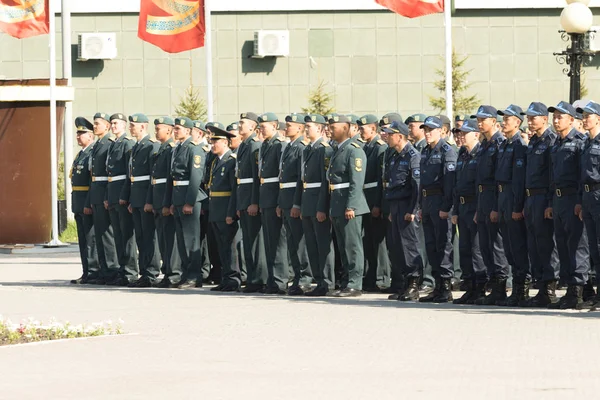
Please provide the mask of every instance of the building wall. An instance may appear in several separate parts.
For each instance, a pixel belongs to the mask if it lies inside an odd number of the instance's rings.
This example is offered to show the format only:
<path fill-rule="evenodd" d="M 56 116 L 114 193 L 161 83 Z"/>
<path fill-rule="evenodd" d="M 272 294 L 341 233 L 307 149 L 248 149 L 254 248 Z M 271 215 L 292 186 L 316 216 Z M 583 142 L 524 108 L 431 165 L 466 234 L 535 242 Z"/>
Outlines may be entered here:
<path fill-rule="evenodd" d="M 283 116 L 306 105 L 309 92 L 322 79 L 334 94 L 336 111 L 359 114 L 372 113 L 379 114 L 399 110 L 404 116 L 416 112 L 433 113 L 428 97 L 441 95 L 434 87 L 436 69 L 443 68 L 444 38 L 442 14 L 415 19 L 407 19 L 386 11 L 340 12 L 281 12 L 277 13 L 221 12 L 213 14 L 214 107 L 216 118 L 226 124 L 236 119 L 240 111 L 271 111 Z M 501 107 L 514 103 L 524 106 L 535 100 L 553 104 L 568 97 L 568 80 L 552 53 L 567 47 L 558 34 L 560 9 L 532 10 L 458 10 L 453 20 L 453 44 L 458 54 L 468 56 L 470 93 L 478 95 L 481 101 Z M 205 49 L 171 55 L 137 38 L 137 14 L 75 14 L 72 18 L 72 53 L 76 60 L 77 33 L 98 31 L 117 32 L 118 56 L 115 60 L 73 62 L 75 94 L 74 114 L 90 117 L 95 111 L 132 113 L 141 111 L 152 117 L 174 113 L 175 107 L 190 82 L 205 93 Z M 0 34 L 0 76 L 8 79 L 48 78 L 48 36 L 19 40 Z M 251 59 L 253 32 L 262 29 L 290 29 L 290 56 L 286 58 Z M 600 99 L 600 59 L 586 69 L 586 84 L 590 98 Z M 61 42 L 59 33 L 57 39 L 59 78 Z"/>

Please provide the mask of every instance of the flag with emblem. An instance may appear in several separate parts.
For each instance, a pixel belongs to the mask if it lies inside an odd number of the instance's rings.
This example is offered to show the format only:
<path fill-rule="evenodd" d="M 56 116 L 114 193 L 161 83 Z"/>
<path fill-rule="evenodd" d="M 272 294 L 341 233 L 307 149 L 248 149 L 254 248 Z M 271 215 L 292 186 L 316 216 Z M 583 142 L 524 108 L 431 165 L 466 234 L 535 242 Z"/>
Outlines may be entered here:
<path fill-rule="evenodd" d="M 0 31 L 19 39 L 46 34 L 49 32 L 48 0 L 0 0 Z"/>
<path fill-rule="evenodd" d="M 394 12 L 409 18 L 413 18 L 436 13 L 444 13 L 444 0 L 375 0 L 376 2 L 384 7 L 389 9 Z"/>
<path fill-rule="evenodd" d="M 141 0 L 141 5 L 138 26 L 138 37 L 143 40 L 156 46 L 169 53 L 177 53 L 198 48 L 204 46 L 205 28 L 204 13 L 204 0 Z"/>

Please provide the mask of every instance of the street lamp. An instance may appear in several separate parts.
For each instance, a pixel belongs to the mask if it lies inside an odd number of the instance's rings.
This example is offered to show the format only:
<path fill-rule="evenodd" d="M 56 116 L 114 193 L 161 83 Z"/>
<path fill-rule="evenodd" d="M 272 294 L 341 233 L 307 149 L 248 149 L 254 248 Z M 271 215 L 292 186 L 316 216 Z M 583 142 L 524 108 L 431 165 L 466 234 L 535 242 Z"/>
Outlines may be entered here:
<path fill-rule="evenodd" d="M 588 6 L 590 0 L 567 0 L 568 5 L 563 10 L 560 17 L 560 22 L 563 30 L 559 31 L 562 35 L 564 42 L 570 39 L 571 43 L 565 50 L 559 53 L 554 53 L 559 64 L 567 64 L 571 68 L 566 68 L 562 71 L 570 77 L 569 103 L 572 103 L 581 98 L 581 84 L 580 79 L 583 57 L 593 56 L 594 53 L 584 49 L 583 44 L 585 36 L 593 24 L 593 15 Z"/>

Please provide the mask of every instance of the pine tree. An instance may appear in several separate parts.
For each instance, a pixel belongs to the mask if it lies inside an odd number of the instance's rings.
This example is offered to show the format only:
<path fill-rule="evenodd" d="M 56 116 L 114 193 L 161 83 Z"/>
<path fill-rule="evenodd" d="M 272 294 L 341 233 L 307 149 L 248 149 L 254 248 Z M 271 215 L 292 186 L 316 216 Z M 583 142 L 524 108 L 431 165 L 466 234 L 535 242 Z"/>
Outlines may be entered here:
<path fill-rule="evenodd" d="M 190 86 L 185 92 L 175 110 L 175 114 L 178 116 L 182 116 L 187 117 L 193 120 L 205 120 L 207 117 L 207 110 L 205 101 L 200 96 L 200 91 L 192 86 Z"/>
<path fill-rule="evenodd" d="M 322 80 L 320 80 L 319 84 L 314 90 L 309 93 L 308 102 L 309 100 L 309 106 L 301 109 L 304 113 L 325 115 L 330 114 L 335 112 L 335 109 L 330 105 L 333 100 L 333 94 L 326 91 L 326 83 Z"/>
<path fill-rule="evenodd" d="M 472 70 L 465 70 L 464 67 L 468 57 L 459 58 L 453 49 L 452 56 L 452 85 L 453 107 L 455 113 L 469 113 L 479 106 L 480 101 L 476 95 L 469 96 L 465 92 L 470 88 L 472 84 L 468 83 L 467 78 Z M 443 96 L 437 97 L 430 97 L 430 105 L 440 112 L 444 112 L 446 108 L 445 89 L 446 91 L 445 70 L 441 69 L 436 69 L 435 74 L 441 78 L 434 83 L 435 88 L 441 92 Z"/>

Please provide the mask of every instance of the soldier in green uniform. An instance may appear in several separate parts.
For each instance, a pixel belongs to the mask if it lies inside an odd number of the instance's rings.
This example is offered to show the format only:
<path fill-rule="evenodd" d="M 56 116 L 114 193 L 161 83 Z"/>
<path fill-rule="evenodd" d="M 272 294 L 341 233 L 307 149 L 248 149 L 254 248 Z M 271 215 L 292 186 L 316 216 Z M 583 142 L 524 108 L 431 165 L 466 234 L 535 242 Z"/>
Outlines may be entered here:
<path fill-rule="evenodd" d="M 378 133 L 378 124 L 379 120 L 375 115 L 367 114 L 357 120 L 360 130 L 361 139 L 365 142 L 363 148 L 367 158 L 365 177 L 365 182 L 363 189 L 371 212 L 366 214 L 362 217 L 364 234 L 363 245 L 365 256 L 365 274 L 363 282 L 363 290 L 369 292 L 380 292 L 382 288 L 388 287 L 390 283 L 390 261 L 385 240 L 389 222 L 382 212 L 382 201 L 383 187 L 380 178 L 384 155 L 388 146 L 380 137 Z"/>
<path fill-rule="evenodd" d="M 70 171 L 72 190 L 71 196 L 72 202 L 72 211 L 74 215 L 77 228 L 77 233 L 79 249 L 83 272 L 81 277 L 77 279 L 71 280 L 71 284 L 86 284 L 90 275 L 98 275 L 99 271 L 98 255 L 96 249 L 92 215 L 88 215 L 84 214 L 84 207 L 86 207 L 86 198 L 89 191 L 91 179 L 90 168 L 90 157 L 93 146 L 94 139 L 93 132 L 93 124 L 81 116 L 75 119 L 77 131 L 77 141 L 81 149 L 75 158 Z"/>
<path fill-rule="evenodd" d="M 264 244 L 267 272 L 266 294 L 284 294 L 287 287 L 289 270 L 287 250 L 285 235 L 282 229 L 282 219 L 277 214 L 277 203 L 279 192 L 279 163 L 287 144 L 283 138 L 277 132 L 279 123 L 277 116 L 272 113 L 265 113 L 258 117 L 259 128 L 264 140 L 259 151 L 259 163 L 258 168 L 260 183 L 259 205 L 264 238 Z"/>
<path fill-rule="evenodd" d="M 109 212 L 104 204 L 106 194 L 108 179 L 106 165 L 108 150 L 114 140 L 110 134 L 110 125 L 108 113 L 95 113 L 94 118 L 94 134 L 97 138 L 90 155 L 90 164 L 91 182 L 84 210 L 84 215 L 92 215 L 100 270 L 98 274 L 90 273 L 88 279 L 88 284 L 104 284 L 115 279 L 118 273 L 119 266 L 113 231 L 110 222 Z"/>
<path fill-rule="evenodd" d="M 301 212 L 300 200 L 301 201 L 302 188 L 297 185 L 300 179 L 302 153 L 309 141 L 304 138 L 305 122 L 305 114 L 291 114 L 286 117 L 286 129 L 285 133 L 290 142 L 285 148 L 281 157 L 280 164 L 279 186 L 280 184 L 277 214 L 282 217 L 286 236 L 288 253 L 293 272 L 292 286 L 288 290 L 288 295 L 303 295 L 309 290 L 313 279 L 309 263 L 302 223 L 300 218 Z"/>
<path fill-rule="evenodd" d="M 353 140 L 357 142 L 361 147 L 362 148 L 364 148 L 366 141 L 362 139 L 360 130 L 360 126 L 358 123 L 359 118 L 357 115 L 353 114 L 348 114 L 347 116 L 350 120 L 351 121 L 350 130 L 350 135 Z"/>
<path fill-rule="evenodd" d="M 331 293 L 337 297 L 360 296 L 362 292 L 362 280 L 364 268 L 364 256 L 361 233 L 362 221 L 362 216 L 370 211 L 362 189 L 364 184 L 366 164 L 366 156 L 358 143 L 350 138 L 351 119 L 343 115 L 332 117 L 329 121 L 333 139 L 338 143 L 338 147 L 332 156 L 327 175 L 331 194 L 330 207 L 330 214 L 338 242 L 343 270 L 341 289 Z"/>
<path fill-rule="evenodd" d="M 128 186 L 125 190 L 130 193 L 128 200 L 129 204 L 129 210 L 132 214 L 136 241 L 139 252 L 139 269 L 141 277 L 137 281 L 129 283 L 129 287 L 151 287 L 157 279 L 160 272 L 160 254 L 156 237 L 156 228 L 152 205 L 150 203 L 146 208 L 149 191 L 152 191 L 151 176 L 154 162 L 160 146 L 158 141 L 148 135 L 148 117 L 143 114 L 134 114 L 129 117 L 130 124 L 129 128 L 131 134 L 137 141 L 132 150 L 129 166 L 128 181 L 124 184 Z"/>
<path fill-rule="evenodd" d="M 158 246 L 160 251 L 162 262 L 163 279 L 153 286 L 161 288 L 176 288 L 179 284 L 182 276 L 171 268 L 172 256 L 178 265 L 178 253 L 173 251 L 175 239 L 175 226 L 174 217 L 170 212 L 171 199 L 166 197 L 167 179 L 169 175 L 173 151 L 176 145 L 173 139 L 173 132 L 174 120 L 169 117 L 161 117 L 154 120 L 156 139 L 161 143 L 152 161 L 151 180 L 144 210 L 152 209 L 156 228 Z"/>
<path fill-rule="evenodd" d="M 212 152 L 215 156 L 211 162 L 208 185 L 209 193 L 209 223 L 216 242 L 221 263 L 220 276 L 220 283 L 210 291 L 234 292 L 239 290 L 241 285 L 241 274 L 234 257 L 234 242 L 238 229 L 236 210 L 236 194 L 237 184 L 235 175 L 236 157 L 228 147 L 229 138 L 234 136 L 216 126 L 212 126 L 208 129 L 211 131 Z"/>
<path fill-rule="evenodd" d="M 167 196 L 171 196 L 171 212 L 174 216 L 178 251 L 181 259 L 181 281 L 178 288 L 202 287 L 202 280 L 200 266 L 201 259 L 200 238 L 200 226 L 199 222 L 201 210 L 201 201 L 207 197 L 201 187 L 204 171 L 205 160 L 202 155 L 201 149 L 192 141 L 191 132 L 193 125 L 193 121 L 186 117 L 179 117 L 174 120 L 175 125 L 174 129 L 175 137 L 180 143 L 174 151 L 170 173 L 167 183 Z"/>
<path fill-rule="evenodd" d="M 132 139 L 126 136 L 125 132 L 127 125 L 126 117 L 118 112 L 110 117 L 112 131 L 116 138 L 110 146 L 106 162 L 106 168 L 108 176 L 108 183 L 105 201 L 105 206 L 109 211 L 110 218 L 113 229 L 120 267 L 118 271 L 107 284 L 117 286 L 126 286 L 138 279 L 138 267 L 137 252 L 135 240 L 132 215 L 128 210 L 129 188 L 125 184 L 127 179 L 128 168 L 132 149 L 135 143 Z"/>
<path fill-rule="evenodd" d="M 334 263 L 334 252 L 332 238 L 331 222 L 329 218 L 329 194 L 326 174 L 333 151 L 324 132 L 326 121 L 322 115 L 310 114 L 304 118 L 306 125 L 306 136 L 310 142 L 302 151 L 300 170 L 300 177 L 297 187 L 295 204 L 299 204 L 301 208 L 301 220 L 312 274 L 317 284 L 313 290 L 305 293 L 306 296 L 325 296 L 335 288 Z"/>
<path fill-rule="evenodd" d="M 260 183 L 258 175 L 258 163 L 261 144 L 257 136 L 258 116 L 254 113 L 248 112 L 240 114 L 239 131 L 242 141 L 237 152 L 236 178 L 238 186 L 236 203 L 243 239 L 243 252 L 247 270 L 247 283 L 244 293 L 254 293 L 263 291 L 266 281 L 266 269 L 264 261 L 264 251 L 262 242 L 261 221 L 258 208 L 259 200 Z"/>

